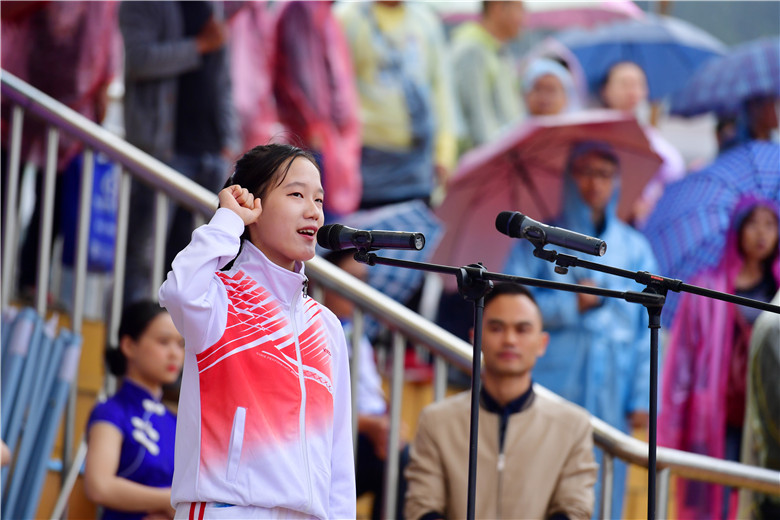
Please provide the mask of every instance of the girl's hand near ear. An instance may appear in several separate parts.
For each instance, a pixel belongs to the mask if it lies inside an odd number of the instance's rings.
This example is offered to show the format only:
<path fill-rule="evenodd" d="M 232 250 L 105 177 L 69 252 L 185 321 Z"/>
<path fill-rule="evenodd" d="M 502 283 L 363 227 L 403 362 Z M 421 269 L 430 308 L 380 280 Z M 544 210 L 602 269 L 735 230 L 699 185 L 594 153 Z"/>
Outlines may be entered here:
<path fill-rule="evenodd" d="M 220 207 L 228 209 L 237 214 L 243 221 L 245 225 L 250 225 L 258 219 L 262 212 L 262 208 L 260 199 L 255 199 L 251 192 L 237 185 L 232 185 L 220 191 L 218 195 Z"/>

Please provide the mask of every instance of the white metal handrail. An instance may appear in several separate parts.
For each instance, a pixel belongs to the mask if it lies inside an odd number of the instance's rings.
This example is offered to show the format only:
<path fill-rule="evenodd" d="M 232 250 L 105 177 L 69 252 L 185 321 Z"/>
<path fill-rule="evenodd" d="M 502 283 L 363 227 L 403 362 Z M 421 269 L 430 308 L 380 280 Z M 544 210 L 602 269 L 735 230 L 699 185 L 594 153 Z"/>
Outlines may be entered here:
<path fill-rule="evenodd" d="M 44 119 L 52 126 L 83 142 L 87 148 L 103 153 L 121 165 L 124 170 L 120 200 L 117 243 L 118 250 L 115 271 L 120 278 L 124 271 L 123 256 L 128 218 L 127 203 L 130 176 L 138 178 L 177 202 L 190 208 L 194 213 L 207 217 L 213 213 L 217 203 L 216 195 L 118 137 L 3 70 L 0 77 L 2 96 L 22 109 Z M 314 258 L 306 264 L 307 275 L 318 284 L 351 300 L 361 312 L 373 317 L 395 332 L 396 338 L 408 339 L 430 351 L 436 356 L 467 371 L 471 369 L 472 350 L 469 344 L 320 258 Z M 668 470 L 687 478 L 780 495 L 780 472 L 660 447 L 657 456 L 658 472 L 668 477 Z M 595 443 L 608 454 L 636 465 L 648 467 L 648 445 L 592 417 Z M 396 391 L 403 369 L 402 363 L 395 363 L 392 395 L 400 399 L 400 392 Z M 661 478 L 659 498 L 668 496 L 668 478 Z M 393 427 L 398 429 L 400 408 L 391 406 Z M 122 299 L 116 295 L 121 283 L 114 283 L 113 308 Z M 390 465 L 397 464 L 397 450 L 389 450 Z M 559 398 L 547 389 L 537 385 L 537 392 Z M 12 148 L 12 156 L 18 169 L 18 149 Z M 3 277 L 10 272 L 4 254 Z M 72 464 L 76 472 L 81 464 Z M 114 331 L 116 327 L 110 324 L 109 331 Z M 79 220 L 80 227 L 84 225 L 84 219 Z M 659 515 L 666 509 L 659 507 Z M 68 425 L 72 434 L 73 423 Z M 393 511 L 390 505 L 385 512 Z M 393 343 L 402 344 L 399 339 Z"/>

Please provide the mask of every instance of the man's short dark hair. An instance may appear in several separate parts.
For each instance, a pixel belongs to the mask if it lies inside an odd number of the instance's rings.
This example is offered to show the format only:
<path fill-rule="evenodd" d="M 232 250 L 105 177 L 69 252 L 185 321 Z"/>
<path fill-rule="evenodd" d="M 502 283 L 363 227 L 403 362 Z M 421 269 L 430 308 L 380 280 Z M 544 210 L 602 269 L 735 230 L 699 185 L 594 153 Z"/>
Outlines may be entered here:
<path fill-rule="evenodd" d="M 491 4 L 495 4 L 500 3 L 495 0 L 483 0 L 482 3 L 482 12 L 483 16 L 487 14 L 491 6 Z"/>
<path fill-rule="evenodd" d="M 513 283 L 502 282 L 500 283 L 496 283 L 493 288 L 485 297 L 484 303 L 486 308 L 495 298 L 504 295 L 520 295 L 525 296 L 532 301 L 538 309 L 538 304 L 530 291 L 525 286 Z"/>

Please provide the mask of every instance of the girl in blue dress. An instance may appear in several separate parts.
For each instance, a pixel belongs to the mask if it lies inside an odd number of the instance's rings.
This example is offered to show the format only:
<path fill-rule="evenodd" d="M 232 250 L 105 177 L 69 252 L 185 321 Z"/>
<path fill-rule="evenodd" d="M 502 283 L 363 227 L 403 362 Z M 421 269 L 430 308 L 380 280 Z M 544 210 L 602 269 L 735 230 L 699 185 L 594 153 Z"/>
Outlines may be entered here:
<path fill-rule="evenodd" d="M 173 518 L 174 511 L 170 503 L 170 488 L 173 475 L 176 416 L 161 403 L 163 385 L 175 382 L 181 371 L 184 355 L 183 339 L 174 325 L 168 312 L 155 302 L 143 301 L 127 306 L 123 313 L 119 330 L 119 347 L 108 350 L 106 355 L 110 371 L 124 379 L 121 387 L 110 399 L 97 405 L 92 412 L 87 425 L 88 448 L 85 467 L 85 488 L 88 498 L 104 508 L 102 519 Z"/>

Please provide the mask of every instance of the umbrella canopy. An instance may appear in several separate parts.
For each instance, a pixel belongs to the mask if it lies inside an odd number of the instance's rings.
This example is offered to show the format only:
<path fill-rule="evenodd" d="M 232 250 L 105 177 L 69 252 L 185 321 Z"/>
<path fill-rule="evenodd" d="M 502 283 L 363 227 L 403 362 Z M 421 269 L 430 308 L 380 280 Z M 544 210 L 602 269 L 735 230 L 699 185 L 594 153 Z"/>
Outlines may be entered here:
<path fill-rule="evenodd" d="M 597 25 L 622 20 L 636 20 L 644 18 L 645 14 L 633 1 L 626 0 L 582 1 L 568 1 L 523 2 L 527 10 L 525 26 L 534 29 L 540 28 L 558 30 L 577 26 L 582 27 L 593 27 Z"/>
<path fill-rule="evenodd" d="M 698 272 L 716 266 L 723 255 L 730 218 L 738 202 L 748 196 L 769 200 L 780 201 L 780 145 L 766 142 L 754 141 L 737 147 L 722 154 L 710 165 L 667 187 L 649 219 L 644 232 L 651 244 L 658 260 L 662 275 L 679 278 L 685 281 Z"/>
<path fill-rule="evenodd" d="M 419 200 L 411 201 L 383 206 L 375 209 L 357 211 L 341 220 L 344 225 L 359 229 L 395 231 L 420 232 L 425 236 L 426 242 L 423 251 L 407 250 L 382 250 L 377 252 L 378 255 L 389 258 L 423 262 L 429 261 L 442 234 L 442 224 L 426 204 Z M 422 282 L 424 273 L 418 270 L 406 269 L 383 265 L 369 267 L 367 281 L 373 287 L 399 302 L 404 303 L 410 298 Z"/>
<path fill-rule="evenodd" d="M 753 41 L 736 47 L 726 56 L 713 58 L 704 64 L 691 78 L 684 88 L 673 95 L 670 100 L 670 112 L 677 115 L 693 116 L 712 111 L 720 115 L 728 115 L 736 113 L 744 101 L 754 96 L 771 96 L 780 97 L 780 38 L 773 37 Z"/>
<path fill-rule="evenodd" d="M 572 145 L 587 141 L 601 141 L 612 146 L 620 161 L 621 180 L 619 214 L 626 215 L 631 205 L 661 164 L 661 160 L 652 150 L 644 132 L 635 119 L 621 112 L 602 110 L 591 110 L 564 115 L 530 118 L 509 131 L 501 138 L 466 154 L 448 184 L 447 195 L 436 213 L 446 226 L 445 234 L 433 258 L 434 262 L 460 266 L 482 261 L 489 270 L 499 270 L 503 267 L 512 241 L 494 229 L 496 216 L 502 211 L 520 211 L 534 219 L 547 222 L 559 213 L 563 192 L 563 174 Z"/>
<path fill-rule="evenodd" d="M 609 69 L 616 63 L 627 61 L 634 62 L 642 68 L 647 76 L 650 98 L 654 100 L 663 98 L 683 86 L 685 82 L 696 69 L 711 57 L 725 54 L 728 48 L 715 37 L 693 25 L 672 17 L 648 15 L 645 18 L 602 25 L 593 30 L 574 29 L 559 34 L 556 38 L 574 53 L 586 73 L 589 86 L 592 92 L 597 92 Z"/>
<path fill-rule="evenodd" d="M 629 19 L 641 19 L 646 15 L 632 0 L 524 0 L 525 13 L 524 24 L 524 30 L 559 30 L 572 27 L 592 27 L 600 24 Z M 478 19 L 482 2 L 461 0 L 453 2 L 430 2 L 432 9 L 440 12 L 446 25 L 452 26 L 463 22 Z"/>
<path fill-rule="evenodd" d="M 418 199 L 406 202 L 387 205 L 374 209 L 357 211 L 341 220 L 344 225 L 359 229 L 376 230 L 418 232 L 423 233 L 426 241 L 424 249 L 420 251 L 412 250 L 395 250 L 389 249 L 377 251 L 378 256 L 389 258 L 422 262 L 429 261 L 442 235 L 443 228 L 439 220 L 425 203 Z M 384 294 L 403 304 L 407 303 L 421 285 L 424 278 L 424 271 L 377 264 L 368 268 L 367 283 Z M 380 325 L 374 318 L 366 317 L 365 332 L 370 338 L 375 338 L 380 330 Z M 318 253 L 322 255 L 326 252 L 318 246 Z"/>

